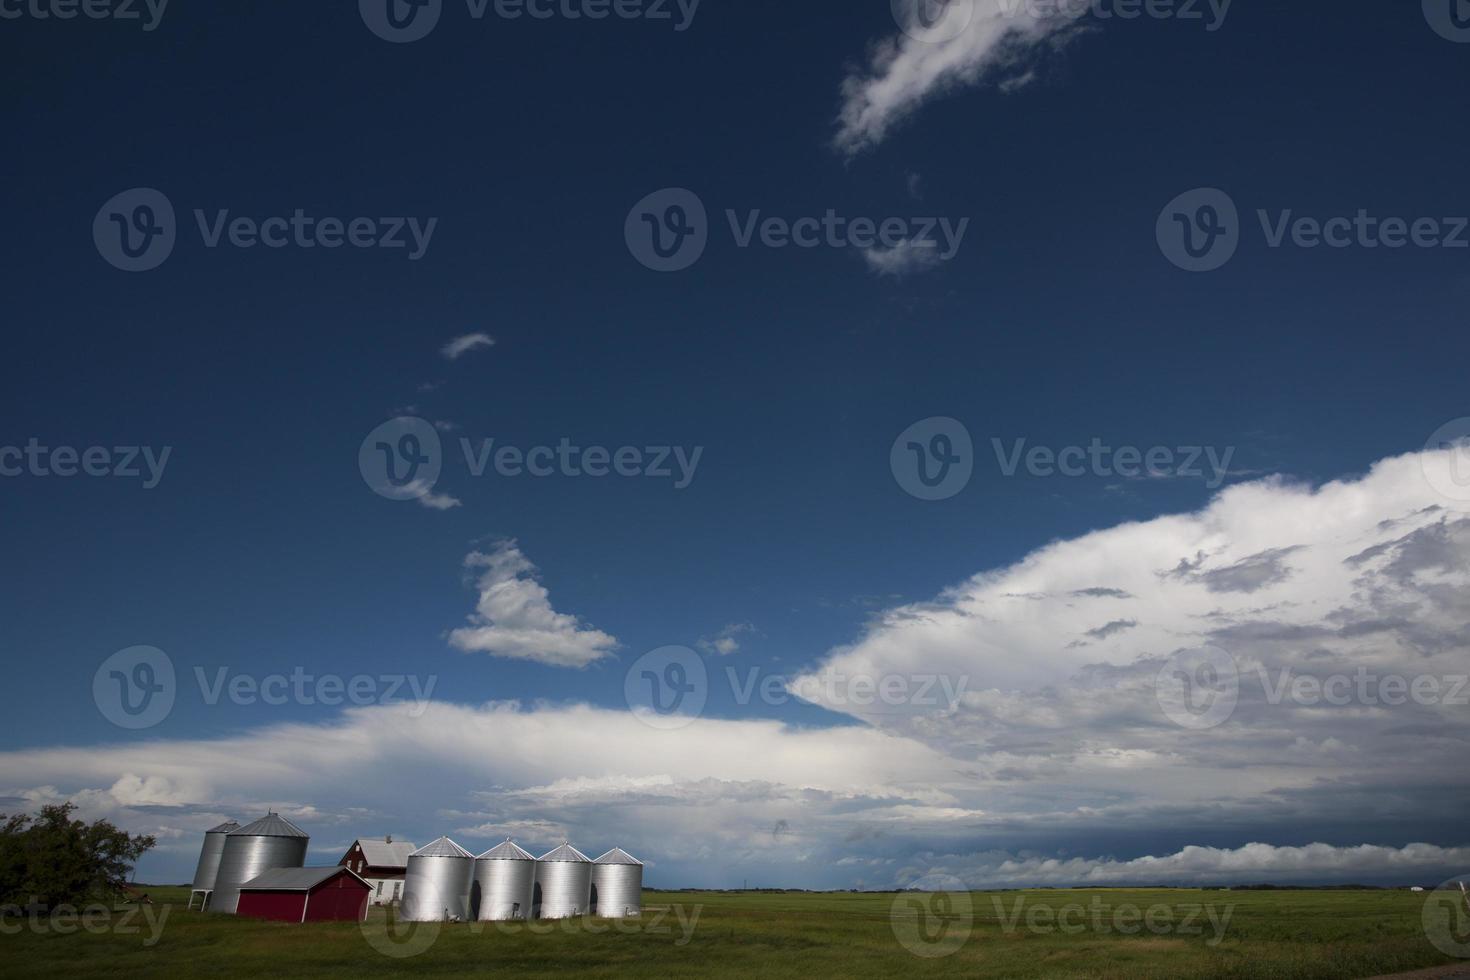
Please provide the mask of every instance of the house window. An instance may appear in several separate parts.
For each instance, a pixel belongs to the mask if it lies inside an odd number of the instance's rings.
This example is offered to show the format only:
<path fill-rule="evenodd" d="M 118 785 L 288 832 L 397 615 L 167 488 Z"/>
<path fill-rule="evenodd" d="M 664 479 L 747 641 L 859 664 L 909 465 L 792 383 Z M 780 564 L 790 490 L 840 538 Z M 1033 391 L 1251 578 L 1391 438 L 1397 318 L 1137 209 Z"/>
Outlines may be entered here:
<path fill-rule="evenodd" d="M 376 884 L 376 894 L 381 897 L 384 882 L 382 880 L 378 880 Z"/>

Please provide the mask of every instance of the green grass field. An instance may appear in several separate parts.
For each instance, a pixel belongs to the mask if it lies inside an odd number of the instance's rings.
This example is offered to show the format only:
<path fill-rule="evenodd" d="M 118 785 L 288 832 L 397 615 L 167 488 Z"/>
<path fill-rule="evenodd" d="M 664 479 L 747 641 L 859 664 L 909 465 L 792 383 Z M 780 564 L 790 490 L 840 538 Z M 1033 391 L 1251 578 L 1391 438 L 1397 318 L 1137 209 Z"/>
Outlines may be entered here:
<path fill-rule="evenodd" d="M 1424 896 L 1401 891 L 1040 890 L 968 893 L 948 897 L 883 894 L 645 892 L 643 918 L 615 924 L 600 920 L 508 925 L 451 923 L 393 937 L 384 913 L 375 910 L 365 924 L 285 925 L 184 910 L 186 889 L 156 887 L 148 914 L 120 911 L 67 934 L 10 921 L 0 939 L 4 977 L 358 977 L 379 975 L 462 976 L 491 969 L 515 976 L 684 977 L 890 977 L 913 973 L 938 976 L 1068 978 L 1318 978 L 1366 977 L 1455 962 L 1429 944 L 1420 925 Z"/>

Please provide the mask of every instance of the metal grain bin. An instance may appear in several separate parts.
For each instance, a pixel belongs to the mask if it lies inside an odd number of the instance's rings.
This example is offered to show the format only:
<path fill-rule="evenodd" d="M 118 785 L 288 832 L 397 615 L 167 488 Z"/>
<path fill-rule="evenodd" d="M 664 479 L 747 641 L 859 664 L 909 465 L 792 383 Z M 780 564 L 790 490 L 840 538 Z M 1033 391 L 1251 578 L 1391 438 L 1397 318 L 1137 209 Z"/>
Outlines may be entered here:
<path fill-rule="evenodd" d="M 209 903 L 209 910 L 232 914 L 236 912 L 241 885 L 267 870 L 279 868 L 298 868 L 303 867 L 310 835 L 272 811 L 266 817 L 232 831 L 226 835 L 215 879 L 214 890 Z"/>
<path fill-rule="evenodd" d="M 470 918 L 482 921 L 529 919 L 532 911 L 536 874 L 536 857 L 508 840 L 476 857 L 470 896 Z"/>
<path fill-rule="evenodd" d="M 641 915 L 641 900 L 643 863 L 619 848 L 613 848 L 595 860 L 591 870 L 591 900 L 590 911 L 597 916 L 607 918 L 619 918 Z"/>
<path fill-rule="evenodd" d="M 548 919 L 572 917 L 586 913 L 589 903 L 592 864 L 589 858 L 568 843 L 564 843 L 536 860 L 536 904 L 539 908 L 536 914 L 540 918 Z"/>
<path fill-rule="evenodd" d="M 190 891 L 199 892 L 207 892 L 213 890 L 227 834 L 239 828 L 239 823 L 230 820 L 206 831 L 200 856 Z"/>
<path fill-rule="evenodd" d="M 408 855 L 403 895 L 400 906 L 400 919 L 407 921 L 443 921 L 467 919 L 469 895 L 475 864 L 475 856 L 447 837 L 441 837 Z"/>

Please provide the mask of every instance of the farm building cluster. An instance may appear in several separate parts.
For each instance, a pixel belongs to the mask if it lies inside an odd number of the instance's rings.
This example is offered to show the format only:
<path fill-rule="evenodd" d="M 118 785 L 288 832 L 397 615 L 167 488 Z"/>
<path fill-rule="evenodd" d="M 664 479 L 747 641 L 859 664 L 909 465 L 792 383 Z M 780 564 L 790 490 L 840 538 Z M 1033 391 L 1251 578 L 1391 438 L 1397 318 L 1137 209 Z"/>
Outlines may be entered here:
<path fill-rule="evenodd" d="M 370 905 L 393 905 L 407 921 L 486 921 L 566 918 L 583 915 L 617 918 L 640 915 L 643 863 L 618 847 L 593 860 L 566 841 L 539 858 L 508 839 L 477 856 L 444 836 L 423 847 L 389 837 L 356 839 L 335 866 L 305 867 L 309 836 L 292 822 L 273 812 L 243 827 L 232 820 L 206 831 L 189 901 L 211 911 L 285 921 L 363 920 Z"/>

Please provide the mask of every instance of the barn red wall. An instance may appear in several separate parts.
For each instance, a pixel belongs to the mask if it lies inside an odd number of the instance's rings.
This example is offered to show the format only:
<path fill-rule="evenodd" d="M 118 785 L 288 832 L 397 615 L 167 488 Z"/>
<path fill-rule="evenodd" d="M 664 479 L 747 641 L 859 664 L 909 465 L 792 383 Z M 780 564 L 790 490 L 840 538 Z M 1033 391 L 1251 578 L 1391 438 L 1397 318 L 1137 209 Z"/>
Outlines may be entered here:
<path fill-rule="evenodd" d="M 297 922 L 301 921 L 303 904 L 308 896 L 305 892 L 241 891 L 237 911 L 237 915 L 278 921 Z"/>
<path fill-rule="evenodd" d="M 310 892 L 292 891 L 241 891 L 237 915 L 277 921 L 295 922 L 308 921 L 361 921 L 372 891 L 365 883 L 344 872 L 318 886 Z"/>
<path fill-rule="evenodd" d="M 364 883 L 346 874 L 342 874 L 322 884 L 310 893 L 306 909 L 305 921 L 361 921 L 372 890 Z"/>

